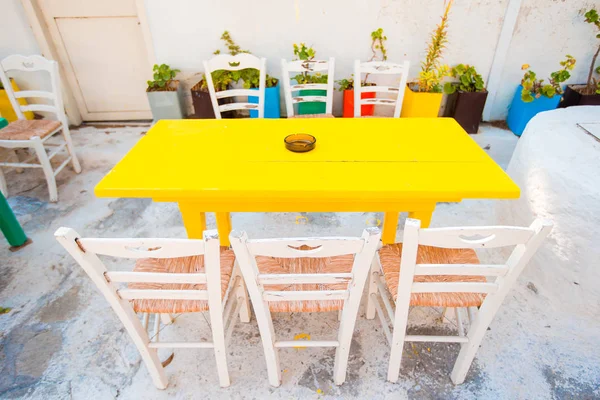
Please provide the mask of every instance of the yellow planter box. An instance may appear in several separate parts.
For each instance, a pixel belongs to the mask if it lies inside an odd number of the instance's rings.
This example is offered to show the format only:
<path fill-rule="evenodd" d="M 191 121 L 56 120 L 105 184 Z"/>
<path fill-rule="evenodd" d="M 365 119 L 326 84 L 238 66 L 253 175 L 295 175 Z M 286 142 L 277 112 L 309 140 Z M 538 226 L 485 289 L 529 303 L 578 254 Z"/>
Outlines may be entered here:
<path fill-rule="evenodd" d="M 10 122 L 14 121 L 18 119 L 16 114 L 13 109 L 5 89 L 0 89 L 0 115 L 6 119 Z M 26 119 L 30 120 L 34 118 L 33 112 L 29 111 L 24 113 Z M 15 81 L 11 79 L 11 84 L 15 92 L 20 91 Z M 18 99 L 19 104 L 23 105 L 27 105 L 26 99 Z"/>
<path fill-rule="evenodd" d="M 405 92 L 402 106 L 401 117 L 415 117 L 434 118 L 438 116 L 439 111 L 442 101 L 443 93 L 436 93 L 414 92 L 407 85 Z"/>

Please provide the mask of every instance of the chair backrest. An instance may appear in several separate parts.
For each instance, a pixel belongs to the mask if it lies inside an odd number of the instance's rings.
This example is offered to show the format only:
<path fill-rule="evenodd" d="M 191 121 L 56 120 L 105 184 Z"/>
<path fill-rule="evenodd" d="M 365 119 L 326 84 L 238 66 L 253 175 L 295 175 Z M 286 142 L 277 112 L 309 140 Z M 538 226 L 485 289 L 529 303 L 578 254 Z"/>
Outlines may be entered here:
<path fill-rule="evenodd" d="M 294 104 L 306 102 L 322 102 L 326 103 L 326 109 L 325 114 L 332 114 L 334 83 L 335 60 L 332 57 L 327 61 L 323 60 L 314 60 L 310 61 L 304 60 L 298 60 L 289 62 L 282 58 L 282 75 L 287 116 L 290 117 L 294 116 Z M 291 84 L 291 79 L 298 74 L 325 73 L 327 74 L 327 83 L 311 84 Z M 326 96 L 295 96 L 294 93 L 302 90 L 321 90 L 326 91 Z"/>
<path fill-rule="evenodd" d="M 240 233 L 235 231 L 231 233 L 230 240 L 242 273 L 247 284 L 250 295 L 259 293 L 264 302 L 299 301 L 322 301 L 339 300 L 344 301 L 344 309 L 348 303 L 347 301 L 352 295 L 360 299 L 362 288 L 359 293 L 353 293 L 353 288 L 360 282 L 364 283 L 367 277 L 369 269 L 379 243 L 380 231 L 374 227 L 365 230 L 361 238 L 343 237 L 272 239 L 249 240 L 244 232 Z M 329 273 L 260 273 L 255 257 L 260 256 L 283 258 L 326 258 L 343 255 L 354 255 L 351 272 Z M 323 290 L 319 291 L 303 290 L 288 290 L 284 291 L 266 290 L 264 285 L 332 285 L 343 284 L 344 289 Z"/>
<path fill-rule="evenodd" d="M 221 302 L 220 251 L 217 231 L 204 231 L 204 240 L 184 239 L 134 239 L 82 238 L 72 229 L 62 227 L 55 232 L 55 237 L 60 243 L 82 267 L 104 296 L 124 323 L 123 317 L 130 322 L 137 321 L 133 308 L 128 300 L 146 299 L 183 300 L 208 300 L 209 309 L 222 311 Z M 147 272 L 127 271 L 109 271 L 100 259 L 99 255 L 133 259 L 148 258 L 156 258 L 161 259 L 194 256 L 204 256 L 204 273 Z M 142 284 L 172 284 L 176 287 L 191 287 L 186 285 L 205 285 L 205 289 L 164 289 L 140 288 L 132 289 L 119 285 L 131 283 Z"/>
<path fill-rule="evenodd" d="M 0 79 L 7 93 L 9 99 L 18 119 L 25 119 L 24 112 L 30 111 L 37 112 L 49 112 L 55 114 L 57 119 L 65 126 L 67 126 L 66 116 L 65 116 L 61 90 L 58 63 L 38 55 L 29 56 L 15 55 L 11 55 L 0 61 Z M 8 74 L 9 71 L 36 72 L 41 71 L 45 71 L 49 73 L 51 86 L 52 91 L 36 90 L 22 90 L 18 92 L 14 92 Z M 43 98 L 51 101 L 52 104 L 33 104 L 21 105 L 17 99 Z"/>
<path fill-rule="evenodd" d="M 486 297 L 480 309 L 480 314 L 491 313 L 492 318 L 510 289 L 530 259 L 538 249 L 552 228 L 552 223 L 546 220 L 537 219 L 528 227 L 493 226 L 489 227 L 469 227 L 420 229 L 420 220 L 407 219 L 405 226 L 399 278 L 398 293 L 485 293 Z M 504 264 L 417 264 L 417 253 L 419 245 L 451 249 L 467 248 L 472 249 L 492 248 L 516 246 Z M 473 281 L 463 282 L 454 280 L 446 282 L 414 282 L 414 277 L 420 275 L 467 276 L 494 277 L 494 281 L 479 282 Z M 411 296 L 402 296 L 408 301 Z"/>
<path fill-rule="evenodd" d="M 264 118 L 265 87 L 266 73 L 266 59 L 257 57 L 251 54 L 245 53 L 241 53 L 236 55 L 218 55 L 207 61 L 203 62 L 205 70 L 206 79 L 216 119 L 221 119 L 221 112 L 236 110 L 258 110 L 258 118 Z M 259 71 L 259 86 L 258 90 L 248 89 L 232 89 L 216 92 L 213 84 L 212 73 L 219 70 L 232 71 L 239 71 L 246 69 L 255 69 Z M 243 102 L 235 102 L 219 105 L 218 99 L 237 97 L 235 96 L 250 97 L 254 97 L 258 98 L 257 103 Z"/>
<path fill-rule="evenodd" d="M 402 107 L 403 99 L 405 91 L 409 69 L 409 62 L 405 61 L 402 65 L 389 62 L 381 61 L 360 62 L 360 60 L 355 60 L 354 67 L 354 117 L 362 117 L 361 113 L 362 105 L 377 105 L 390 106 L 394 107 L 394 118 L 399 118 Z M 399 86 L 362 86 L 362 74 L 377 75 L 400 75 Z M 379 93 L 385 93 L 396 94 L 396 98 L 362 98 L 362 93 L 375 93 L 375 97 Z"/>

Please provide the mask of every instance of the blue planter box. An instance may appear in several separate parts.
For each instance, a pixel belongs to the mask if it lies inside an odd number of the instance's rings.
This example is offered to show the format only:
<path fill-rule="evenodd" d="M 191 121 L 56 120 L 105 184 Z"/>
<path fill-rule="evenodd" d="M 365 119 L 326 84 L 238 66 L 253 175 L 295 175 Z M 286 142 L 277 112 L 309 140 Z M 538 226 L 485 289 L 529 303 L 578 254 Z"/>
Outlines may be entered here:
<path fill-rule="evenodd" d="M 280 98 L 279 83 L 275 87 L 265 88 L 265 101 L 264 118 L 276 119 L 280 118 Z M 258 97 L 249 97 L 247 102 L 254 104 L 258 104 Z M 258 118 L 258 111 L 254 110 L 250 110 L 250 118 Z M 250 90 L 258 90 L 256 87 Z"/>
<path fill-rule="evenodd" d="M 534 99 L 532 102 L 528 103 L 523 102 L 521 98 L 521 93 L 523 88 L 520 84 L 517 89 L 509 109 L 507 121 L 507 124 L 510 129 L 515 135 L 520 136 L 526 128 L 527 124 L 534 116 L 540 112 L 556 109 L 562 96 L 556 95 L 551 98 L 543 96 Z"/>

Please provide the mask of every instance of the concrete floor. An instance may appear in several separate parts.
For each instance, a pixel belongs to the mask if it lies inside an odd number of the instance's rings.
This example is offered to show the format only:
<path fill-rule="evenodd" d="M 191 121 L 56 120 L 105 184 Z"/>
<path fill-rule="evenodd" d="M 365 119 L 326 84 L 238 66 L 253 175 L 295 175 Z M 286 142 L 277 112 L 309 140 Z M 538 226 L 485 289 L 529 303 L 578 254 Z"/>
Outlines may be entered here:
<path fill-rule="evenodd" d="M 569 314 L 569 310 L 549 309 L 543 293 L 537 291 L 534 277 L 524 274 L 493 322 L 464 385 L 452 386 L 449 376 L 459 346 L 440 343 L 406 345 L 400 380 L 396 385 L 385 382 L 389 351 L 378 322 L 366 320 L 361 307 L 352 347 L 347 382 L 339 387 L 332 384 L 333 349 L 282 349 L 283 385 L 279 388 L 269 387 L 258 329 L 254 319 L 248 324 L 238 323 L 229 346 L 228 364 L 233 385 L 226 389 L 219 388 L 212 351 L 206 350 L 179 350 L 166 370 L 171 385 L 165 391 L 156 390 L 133 344 L 107 304 L 84 273 L 52 237 L 57 227 L 71 226 L 84 236 L 142 237 L 147 236 L 186 237 L 176 205 L 155 203 L 141 199 L 96 199 L 93 187 L 146 131 L 148 126 L 98 126 L 75 129 L 72 134 L 85 172 L 76 176 L 69 167 L 58 176 L 60 203 L 50 204 L 41 171 L 8 172 L 10 203 L 34 244 L 12 254 L 6 245 L 0 245 L 0 307 L 12 308 L 10 312 L 0 315 L 0 398 L 148 399 L 175 398 L 393 398 L 447 399 L 452 398 L 543 399 L 600 398 L 599 320 Z M 233 214 L 233 226 L 247 231 L 251 237 L 306 235 L 357 235 L 381 215 L 374 213 L 299 213 Z M 316 314 L 276 314 L 275 328 L 280 337 L 290 338 L 299 333 L 309 333 L 313 339 L 332 337 L 337 327 L 336 313 Z M 495 223 L 495 201 L 465 201 L 459 204 L 439 204 L 433 218 L 433 226 Z M 479 135 L 472 136 L 504 169 L 518 140 L 511 132 L 485 125 Z M 165 340 L 179 336 L 179 340 L 209 338 L 209 328 L 201 314 L 182 315 L 164 334 Z M 441 323 L 439 309 L 412 309 L 410 319 L 413 330 L 426 333 L 449 331 L 454 323 Z M 308 222 L 296 224 L 297 215 L 305 215 Z M 482 255 L 483 260 L 498 259 L 498 254 Z M 209 227 L 214 227 L 214 217 L 209 216 Z"/>

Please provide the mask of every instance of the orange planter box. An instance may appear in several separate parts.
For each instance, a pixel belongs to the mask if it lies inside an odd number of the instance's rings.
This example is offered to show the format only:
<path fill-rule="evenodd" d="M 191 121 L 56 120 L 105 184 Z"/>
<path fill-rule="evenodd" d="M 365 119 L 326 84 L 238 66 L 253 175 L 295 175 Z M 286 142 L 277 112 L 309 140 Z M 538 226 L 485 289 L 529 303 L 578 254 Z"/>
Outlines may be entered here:
<path fill-rule="evenodd" d="M 344 90 L 343 95 L 343 118 L 354 118 L 354 90 Z M 372 116 L 374 113 L 374 105 L 363 105 L 361 108 L 361 116 Z M 371 98 L 375 98 L 376 92 L 370 92 L 368 93 L 362 93 L 361 96 L 362 99 Z"/>

